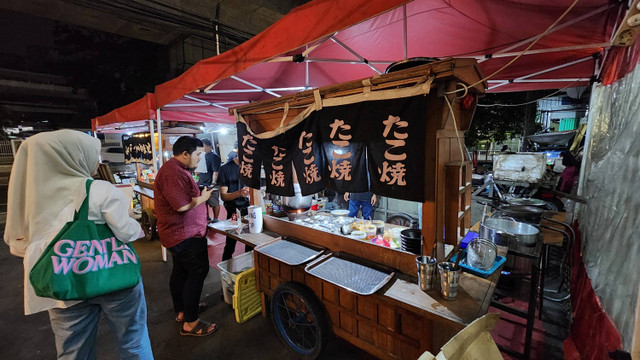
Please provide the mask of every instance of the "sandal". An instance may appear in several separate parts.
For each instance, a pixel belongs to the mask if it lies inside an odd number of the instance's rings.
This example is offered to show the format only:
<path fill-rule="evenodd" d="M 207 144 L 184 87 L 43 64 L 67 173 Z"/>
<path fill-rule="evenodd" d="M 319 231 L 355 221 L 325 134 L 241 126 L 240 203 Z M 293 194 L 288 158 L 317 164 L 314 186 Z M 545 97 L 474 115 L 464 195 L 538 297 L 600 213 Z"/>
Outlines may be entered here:
<path fill-rule="evenodd" d="M 184 330 L 184 323 L 182 327 L 181 325 L 180 335 L 185 336 L 194 336 L 198 337 L 207 336 L 212 334 L 217 331 L 217 325 L 203 321 L 198 321 L 194 328 L 189 331 Z M 214 326 L 212 330 L 208 330 L 212 324 Z"/>
<path fill-rule="evenodd" d="M 198 308 L 197 312 L 200 313 L 201 313 L 208 309 L 207 303 L 205 302 L 201 302 L 198 304 Z M 175 321 L 179 323 L 182 323 L 184 320 L 184 312 L 181 319 L 177 313 L 175 320 Z"/>

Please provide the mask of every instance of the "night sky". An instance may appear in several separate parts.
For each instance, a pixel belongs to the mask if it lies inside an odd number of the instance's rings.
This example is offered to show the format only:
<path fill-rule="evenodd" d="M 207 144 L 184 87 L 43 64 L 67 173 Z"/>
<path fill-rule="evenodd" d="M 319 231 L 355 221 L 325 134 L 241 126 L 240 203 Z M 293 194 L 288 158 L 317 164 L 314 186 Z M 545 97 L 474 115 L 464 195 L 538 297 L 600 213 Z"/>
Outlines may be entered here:
<path fill-rule="evenodd" d="M 54 45 L 52 35 L 54 25 L 54 21 L 47 19 L 20 13 L 0 10 L 0 53 L 10 53 L 22 56 L 26 56 L 26 50 L 28 45 L 37 45 L 47 47 L 51 47 Z"/>
<path fill-rule="evenodd" d="M 53 128 L 89 128 L 90 119 L 137 100 L 147 92 L 153 92 L 154 86 L 169 79 L 168 56 L 168 47 L 152 43 L 21 13 L 0 10 L 0 68 L 63 76 L 72 93 L 87 91 L 89 99 L 70 100 L 64 97 L 38 96 L 22 93 L 0 93 L 0 111 L 5 115 L 1 116 L 4 126 L 25 125 L 29 122 L 44 123 Z M 17 113 L 10 110 L 16 104 L 34 104 L 33 108 L 57 107 L 73 110 L 75 114 L 65 115 L 43 112 Z M 36 75 L 35 83 L 48 83 Z M 15 124 L 17 118 L 20 122 Z"/>

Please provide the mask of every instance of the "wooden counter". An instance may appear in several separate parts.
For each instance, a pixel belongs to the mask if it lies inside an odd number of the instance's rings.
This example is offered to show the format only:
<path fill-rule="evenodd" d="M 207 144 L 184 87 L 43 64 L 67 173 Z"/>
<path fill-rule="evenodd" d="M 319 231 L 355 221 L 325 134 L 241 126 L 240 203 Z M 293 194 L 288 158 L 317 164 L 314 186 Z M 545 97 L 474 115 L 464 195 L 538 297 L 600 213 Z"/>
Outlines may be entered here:
<path fill-rule="evenodd" d="M 248 225 L 244 224 L 242 231 L 239 235 L 236 227 L 232 226 L 231 220 L 225 220 L 214 223 L 210 223 L 208 226 L 209 231 L 225 235 L 252 247 L 258 246 L 274 240 L 280 235 L 269 231 L 264 231 L 260 233 L 253 234 L 248 232 Z"/>
<path fill-rule="evenodd" d="M 333 332 L 338 336 L 380 358 L 387 359 L 415 359 L 426 350 L 435 352 L 460 330 L 477 318 L 486 313 L 495 289 L 500 271 L 485 279 L 462 272 L 456 301 L 447 301 L 441 296 L 437 279 L 432 290 L 422 292 L 417 283 L 417 278 L 397 271 L 395 276 L 380 290 L 369 296 L 358 295 L 306 273 L 303 266 L 290 266 L 257 252 L 254 253 L 258 286 L 264 297 L 269 297 L 280 283 L 292 281 L 302 283 L 309 287 L 325 307 Z M 247 232 L 247 225 L 239 235 L 235 228 L 230 229 L 228 220 L 209 225 L 209 230 L 226 235 L 251 246 L 257 246 L 276 239 L 281 234 L 266 229 L 263 233 L 251 234 Z M 315 237 L 314 245 L 323 244 L 317 237 L 316 230 L 280 220 L 278 228 L 290 227 L 298 234 L 307 234 Z M 341 251 L 357 245 L 371 247 L 374 254 L 382 247 L 325 232 L 326 237 L 341 237 L 343 244 Z M 412 275 L 416 272 L 415 255 L 385 248 L 398 257 L 409 257 L 413 260 Z M 335 245 L 331 240 L 327 240 L 324 247 L 330 251 Z"/>

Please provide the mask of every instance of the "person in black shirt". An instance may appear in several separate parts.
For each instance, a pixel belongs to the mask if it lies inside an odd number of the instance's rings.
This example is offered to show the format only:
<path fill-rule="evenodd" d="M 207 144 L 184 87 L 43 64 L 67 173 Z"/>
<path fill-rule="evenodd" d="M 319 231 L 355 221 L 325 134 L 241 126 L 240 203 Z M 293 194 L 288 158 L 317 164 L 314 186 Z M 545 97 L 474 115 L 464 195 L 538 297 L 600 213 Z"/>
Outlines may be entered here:
<path fill-rule="evenodd" d="M 199 185 L 202 186 L 212 187 L 216 185 L 219 169 L 221 165 L 221 158 L 213 149 L 212 143 L 207 139 L 201 139 L 204 146 L 206 168 L 206 172 L 199 173 Z M 219 190 L 215 188 L 207 202 L 207 206 L 211 207 L 213 211 L 213 218 L 211 221 L 217 222 L 220 210 L 219 201 Z M 208 210 L 207 212 L 207 218 L 208 216 Z"/>
<path fill-rule="evenodd" d="M 219 172 L 218 180 L 220 187 L 220 194 L 227 212 L 227 219 L 230 219 L 238 208 L 241 212 L 242 216 L 246 215 L 249 204 L 249 188 L 242 185 L 239 178 L 239 161 L 236 155 L 229 161 L 220 167 Z M 235 249 L 236 242 L 237 241 L 227 236 L 222 258 L 223 262 L 231 258 Z M 245 251 L 249 251 L 250 247 L 245 245 Z"/>

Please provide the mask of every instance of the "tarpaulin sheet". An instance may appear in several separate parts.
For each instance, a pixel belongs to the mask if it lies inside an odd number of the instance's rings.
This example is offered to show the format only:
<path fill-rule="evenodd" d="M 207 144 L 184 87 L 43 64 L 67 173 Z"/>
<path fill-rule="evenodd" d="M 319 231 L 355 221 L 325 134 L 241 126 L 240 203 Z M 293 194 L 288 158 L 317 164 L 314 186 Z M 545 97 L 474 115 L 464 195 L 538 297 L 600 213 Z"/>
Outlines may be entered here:
<path fill-rule="evenodd" d="M 611 317 L 622 337 L 624 349 L 630 351 L 636 319 L 635 315 L 640 279 L 640 242 L 638 238 L 640 227 L 640 192 L 637 187 L 640 170 L 640 142 L 637 137 L 640 132 L 640 66 L 622 79 L 609 86 L 594 86 L 589 113 L 590 130 L 583 166 L 584 176 L 582 196 L 587 198 L 588 204 L 580 207 L 579 219 L 583 236 L 583 255 L 586 268 L 594 290 L 601 302 L 604 309 Z"/>
<path fill-rule="evenodd" d="M 608 353 L 621 348 L 621 338 L 615 326 L 605 312 L 593 289 L 581 255 L 581 234 L 578 228 L 574 226 L 576 237 L 572 255 L 573 261 L 571 284 L 571 300 L 573 311 L 573 321 L 569 336 L 563 344 L 564 356 L 565 360 L 593 360 L 608 359 Z"/>

